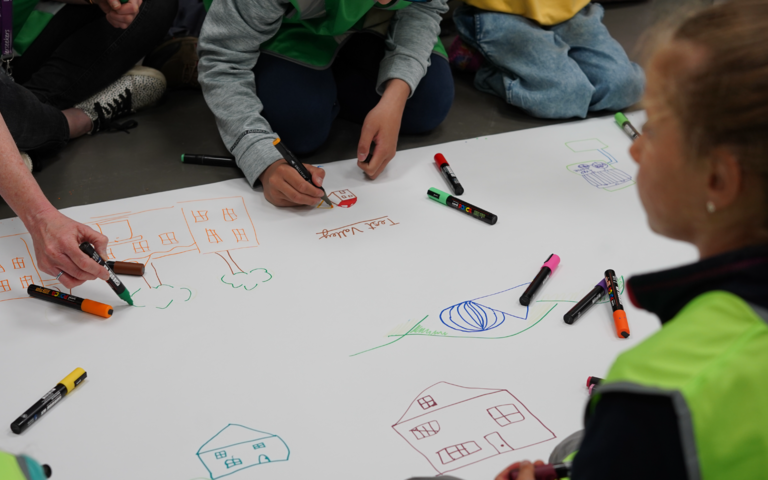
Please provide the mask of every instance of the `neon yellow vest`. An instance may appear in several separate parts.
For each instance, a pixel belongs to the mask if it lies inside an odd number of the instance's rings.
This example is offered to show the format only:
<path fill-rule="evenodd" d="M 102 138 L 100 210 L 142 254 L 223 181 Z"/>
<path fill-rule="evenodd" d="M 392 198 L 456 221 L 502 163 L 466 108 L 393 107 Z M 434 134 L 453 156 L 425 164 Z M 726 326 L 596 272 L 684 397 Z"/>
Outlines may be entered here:
<path fill-rule="evenodd" d="M 277 34 L 261 46 L 262 51 L 317 69 L 327 68 L 332 62 L 337 52 L 350 32 L 367 31 L 384 32 L 393 11 L 408 7 L 410 3 L 403 0 L 394 1 L 392 6 L 380 6 L 376 3 L 363 0 L 290 0 L 295 9 L 286 15 Z M 438 37 L 433 51 L 447 57 L 447 52 Z M 213 0 L 204 0 L 204 4 L 207 10 Z"/>
<path fill-rule="evenodd" d="M 591 401 L 592 412 L 601 395 L 611 392 L 643 393 L 670 397 L 677 413 L 683 450 L 690 479 L 750 479 L 765 478 L 768 474 L 768 310 L 752 306 L 737 296 L 723 291 L 711 291 L 695 298 L 658 332 L 636 347 L 620 355 Z"/>
<path fill-rule="evenodd" d="M 47 478 L 41 465 L 26 455 L 21 455 L 17 456 L 4 452 L 0 451 L 0 479 L 5 480 L 44 480 Z"/>

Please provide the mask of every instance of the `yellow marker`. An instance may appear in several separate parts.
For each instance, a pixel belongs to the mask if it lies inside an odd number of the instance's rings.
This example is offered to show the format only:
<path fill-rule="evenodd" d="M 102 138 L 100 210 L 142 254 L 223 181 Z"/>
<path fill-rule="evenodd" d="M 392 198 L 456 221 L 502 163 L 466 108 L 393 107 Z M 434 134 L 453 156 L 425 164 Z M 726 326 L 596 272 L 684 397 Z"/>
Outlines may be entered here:
<path fill-rule="evenodd" d="M 57 403 L 65 396 L 73 390 L 87 377 L 87 373 L 81 368 L 77 368 L 60 382 L 15 421 L 10 426 L 12 432 L 17 434 L 21 433 L 45 414 Z"/>

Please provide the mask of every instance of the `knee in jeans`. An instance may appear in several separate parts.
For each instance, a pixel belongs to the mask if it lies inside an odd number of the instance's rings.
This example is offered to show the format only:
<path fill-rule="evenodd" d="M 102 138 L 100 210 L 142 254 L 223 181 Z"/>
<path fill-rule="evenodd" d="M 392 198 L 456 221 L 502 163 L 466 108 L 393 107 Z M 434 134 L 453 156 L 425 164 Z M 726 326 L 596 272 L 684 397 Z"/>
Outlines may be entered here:
<path fill-rule="evenodd" d="M 645 77 L 641 68 L 633 65 L 629 68 L 623 69 L 612 73 L 608 80 L 609 83 L 607 96 L 608 108 L 618 109 L 625 108 L 639 101 L 642 96 L 645 85 Z"/>
<path fill-rule="evenodd" d="M 530 108 L 524 108 L 536 116 L 543 118 L 569 118 L 576 117 L 583 118 L 587 115 L 591 99 L 595 89 L 586 77 L 582 78 L 575 78 L 571 77 L 558 82 L 550 87 L 550 91 L 542 96 L 534 95 L 533 100 L 540 100 L 539 104 L 530 105 Z"/>
<path fill-rule="evenodd" d="M 291 116 L 282 122 L 276 122 L 270 119 L 270 124 L 281 137 L 289 148 L 297 155 L 303 155 L 308 154 L 316 150 L 323 145 L 329 136 L 331 125 L 333 119 L 329 113 L 331 112 L 315 112 L 309 111 L 299 115 Z"/>
<path fill-rule="evenodd" d="M 407 106 L 407 119 L 404 114 L 402 130 L 404 134 L 417 134 L 429 132 L 439 126 L 447 116 L 452 106 L 454 95 L 454 83 L 448 67 L 446 65 L 445 72 L 433 81 L 420 84 Z"/>

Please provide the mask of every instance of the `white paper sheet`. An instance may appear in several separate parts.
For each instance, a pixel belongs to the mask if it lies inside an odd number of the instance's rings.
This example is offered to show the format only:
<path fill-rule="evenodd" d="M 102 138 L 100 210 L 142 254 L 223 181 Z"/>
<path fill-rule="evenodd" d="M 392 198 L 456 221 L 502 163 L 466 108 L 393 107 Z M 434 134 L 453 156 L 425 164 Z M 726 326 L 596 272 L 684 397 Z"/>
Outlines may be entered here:
<path fill-rule="evenodd" d="M 561 317 L 612 268 L 622 277 L 694 261 L 694 249 L 650 232 L 633 182 L 637 169 L 627 152 L 631 142 L 610 118 L 604 118 L 402 151 L 377 181 L 367 181 L 352 160 L 326 165 L 326 190 L 340 207 L 276 209 L 240 180 L 67 209 L 64 213 L 107 234 L 114 259 L 147 262 L 145 277 L 122 276 L 138 306 L 129 308 L 100 281 L 75 288 L 73 294 L 115 306 L 115 315 L 107 320 L 26 297 L 23 286 L 29 282 L 54 286 L 56 281 L 36 268 L 30 239 L 19 219 L 0 221 L 0 423 L 0 450 L 29 454 L 52 466 L 55 479 L 293 479 L 297 478 L 398 479 L 447 473 L 469 480 L 489 480 L 514 460 L 546 458 L 558 442 L 581 427 L 588 375 L 604 376 L 616 355 L 657 331 L 658 321 L 623 298 L 632 333 L 627 341 L 616 337 L 609 305 L 599 304 L 570 327 Z M 426 198 L 430 186 L 451 192 L 432 159 L 443 152 L 467 191 L 461 198 L 500 217 L 493 227 Z M 88 371 L 88 379 L 21 436 L 6 427 L 76 366 Z M 552 252 L 563 261 L 528 309 L 516 301 Z M 632 121 L 642 124 L 643 114 L 633 114 Z"/>

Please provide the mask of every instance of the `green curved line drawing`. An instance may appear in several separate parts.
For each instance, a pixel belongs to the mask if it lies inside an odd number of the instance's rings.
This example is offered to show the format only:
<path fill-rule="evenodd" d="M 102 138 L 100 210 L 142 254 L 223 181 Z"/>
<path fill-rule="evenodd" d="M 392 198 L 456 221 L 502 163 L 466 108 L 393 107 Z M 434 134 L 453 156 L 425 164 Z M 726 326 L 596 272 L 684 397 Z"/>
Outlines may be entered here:
<path fill-rule="evenodd" d="M 400 340 L 406 336 L 414 329 L 418 326 L 425 320 L 430 316 L 428 315 L 423 318 L 407 332 L 405 334 L 401 335 L 396 339 L 392 341 L 382 345 L 375 347 L 350 355 L 350 357 L 356 356 L 382 347 L 390 345 Z"/>
<path fill-rule="evenodd" d="M 269 281 L 274 277 L 267 269 L 263 268 L 257 268 L 247 272 L 237 272 L 232 275 L 233 279 L 232 283 L 225 281 L 224 278 L 226 274 L 221 276 L 220 281 L 225 284 L 230 286 L 235 289 L 242 287 L 246 291 L 250 291 L 256 288 L 260 283 L 264 283 Z M 258 283 L 251 288 L 247 288 L 243 282 L 235 286 L 234 278 L 238 275 L 248 275 L 259 270 L 263 271 L 270 277 L 263 281 Z"/>
<path fill-rule="evenodd" d="M 186 290 L 188 293 L 188 298 L 183 302 L 186 302 L 190 300 L 192 296 L 192 292 L 191 289 L 185 287 L 181 287 L 180 290 Z M 153 290 L 157 290 L 161 287 L 166 287 L 174 289 L 175 287 L 171 285 L 161 284 L 156 287 L 150 288 Z M 170 307 L 170 306 L 175 300 L 171 300 L 166 306 L 162 307 L 154 307 L 157 309 L 166 309 Z M 131 294 L 131 298 L 135 295 L 140 291 L 141 291 L 142 287 L 141 287 Z M 134 303 L 133 307 L 142 308 L 146 307 L 146 305 L 138 305 Z"/>
<path fill-rule="evenodd" d="M 579 300 L 549 300 L 543 299 L 541 300 L 537 300 L 536 303 L 549 303 L 553 302 L 574 303 L 578 303 Z M 625 290 L 625 285 L 624 276 L 620 276 L 620 284 L 621 286 L 620 295 L 623 295 Z M 596 303 L 597 304 L 606 304 L 610 302 L 610 300 L 603 300 Z"/>

